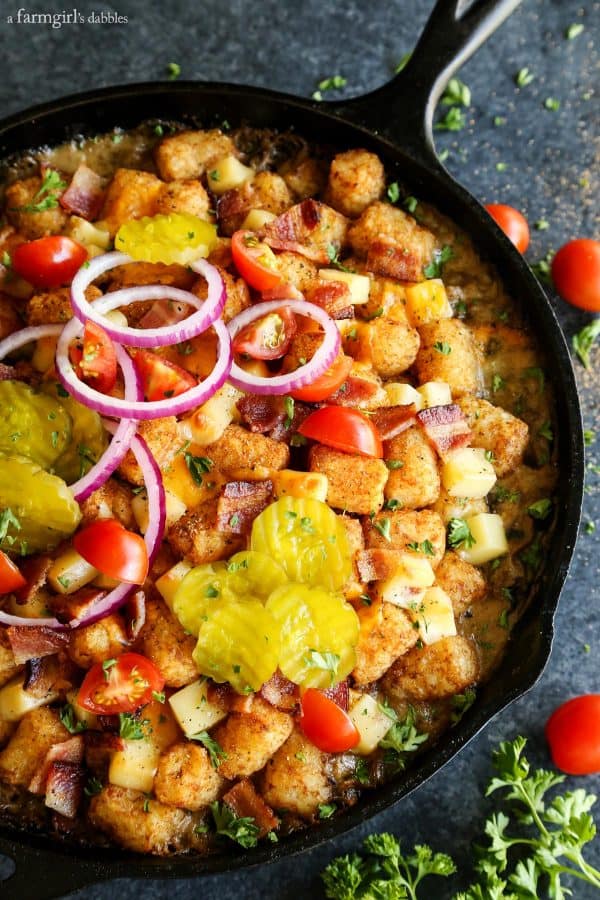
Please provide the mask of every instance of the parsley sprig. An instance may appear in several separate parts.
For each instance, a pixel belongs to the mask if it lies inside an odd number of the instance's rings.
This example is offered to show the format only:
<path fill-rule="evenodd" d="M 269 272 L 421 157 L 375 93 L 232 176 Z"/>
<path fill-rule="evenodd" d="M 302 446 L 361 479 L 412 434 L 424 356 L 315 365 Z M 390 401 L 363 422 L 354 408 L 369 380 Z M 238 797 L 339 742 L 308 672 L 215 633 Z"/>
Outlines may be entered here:
<path fill-rule="evenodd" d="M 589 369 L 591 364 L 590 357 L 590 352 L 594 343 L 600 332 L 600 318 L 596 318 L 590 324 L 586 326 L 573 336 L 572 341 L 572 347 L 586 369 Z"/>
<path fill-rule="evenodd" d="M 41 185 L 39 189 L 33 198 L 33 202 L 16 208 L 15 211 L 33 213 L 37 213 L 56 208 L 59 204 L 58 195 L 64 191 L 67 186 L 66 182 L 62 180 L 61 174 L 56 170 L 48 168 L 45 173 Z"/>
<path fill-rule="evenodd" d="M 237 817 L 231 808 L 225 803 L 211 802 L 211 810 L 217 834 L 229 838 L 246 849 L 257 846 L 260 829 L 256 824 L 253 817 Z"/>

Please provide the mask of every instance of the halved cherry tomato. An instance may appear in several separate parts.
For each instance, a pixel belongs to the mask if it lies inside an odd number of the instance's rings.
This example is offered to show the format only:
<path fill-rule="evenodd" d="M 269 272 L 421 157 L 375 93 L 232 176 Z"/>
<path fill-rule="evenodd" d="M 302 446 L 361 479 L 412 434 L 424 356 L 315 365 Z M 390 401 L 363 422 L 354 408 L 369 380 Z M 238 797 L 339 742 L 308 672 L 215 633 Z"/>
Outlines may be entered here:
<path fill-rule="evenodd" d="M 353 408 L 336 406 L 327 406 L 319 409 L 309 415 L 300 426 L 298 430 L 302 434 L 327 446 L 349 453 L 375 458 L 383 458 L 383 448 L 381 439 L 375 425 L 364 414 Z"/>
<path fill-rule="evenodd" d="M 59 235 L 52 235 L 19 245 L 12 254 L 12 267 L 15 272 L 37 288 L 53 288 L 69 283 L 88 257 L 87 250 L 82 245 L 68 237 Z"/>
<path fill-rule="evenodd" d="M 600 772 L 600 694 L 590 694 L 573 698 L 557 708 L 547 721 L 545 731 L 554 765 L 565 773 L 575 775 L 591 774 Z"/>
<path fill-rule="evenodd" d="M 282 277 L 277 270 L 277 258 L 269 246 L 259 241 L 256 234 L 251 231 L 240 230 L 235 232 L 232 237 L 231 249 L 233 261 L 240 275 L 250 286 L 260 291 L 273 289 L 281 282 Z"/>
<path fill-rule="evenodd" d="M 26 580 L 21 573 L 13 561 L 2 551 L 0 551 L 0 594 L 5 594 L 17 590 L 26 585 Z"/>
<path fill-rule="evenodd" d="M 340 353 L 329 368 L 311 383 L 289 393 L 295 399 L 308 402 L 319 402 L 324 400 L 339 389 L 350 373 L 353 361 L 351 357 Z"/>
<path fill-rule="evenodd" d="M 530 237 L 529 227 L 526 219 L 517 209 L 505 204 L 488 204 L 485 208 L 510 240 L 521 253 L 525 253 L 529 245 Z"/>
<path fill-rule="evenodd" d="M 559 249 L 552 261 L 552 279 L 559 294 L 569 303 L 579 308 L 594 312 L 600 312 L 600 241 L 589 239 L 577 239 L 569 242 Z"/>
<path fill-rule="evenodd" d="M 133 358 L 135 366 L 142 380 L 144 396 L 149 401 L 158 401 L 177 396 L 196 386 L 197 382 L 193 375 L 186 370 L 150 351 L 142 350 L 137 350 Z"/>
<path fill-rule="evenodd" d="M 343 752 L 356 746 L 360 740 L 360 735 L 354 724 L 345 711 L 321 691 L 313 688 L 308 688 L 302 696 L 300 725 L 305 735 L 316 747 L 325 752 Z"/>
<path fill-rule="evenodd" d="M 233 348 L 235 352 L 247 354 L 255 359 L 269 360 L 278 359 L 284 356 L 297 329 L 297 323 L 294 315 L 288 308 L 282 307 L 250 323 L 239 332 L 233 340 Z"/>
<path fill-rule="evenodd" d="M 162 692 L 165 681 L 161 673 L 152 661 L 139 654 L 131 652 L 95 665 L 87 673 L 81 685 L 76 702 L 85 709 L 97 714 L 107 715 L 128 712 L 132 712 L 150 701 L 154 692 Z"/>
<path fill-rule="evenodd" d="M 79 554 L 90 564 L 109 577 L 126 583 L 143 584 L 148 572 L 149 563 L 146 545 L 141 536 L 127 530 L 115 519 L 99 519 L 73 536 L 73 545 Z"/>
<path fill-rule="evenodd" d="M 85 325 L 82 345 L 72 345 L 69 351 L 69 357 L 77 372 L 78 377 L 102 393 L 109 393 L 116 383 L 117 373 L 117 362 L 115 348 L 111 339 L 102 327 L 89 320 Z"/>

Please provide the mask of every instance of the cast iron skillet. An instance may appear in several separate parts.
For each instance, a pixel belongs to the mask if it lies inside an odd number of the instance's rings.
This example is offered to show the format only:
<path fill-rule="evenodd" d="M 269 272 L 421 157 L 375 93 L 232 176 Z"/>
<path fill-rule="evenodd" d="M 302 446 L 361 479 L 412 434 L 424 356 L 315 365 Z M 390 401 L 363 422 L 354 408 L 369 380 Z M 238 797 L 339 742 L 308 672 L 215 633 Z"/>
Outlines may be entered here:
<path fill-rule="evenodd" d="M 40 900 L 56 897 L 95 882 L 121 877 L 187 877 L 261 864 L 308 849 L 345 832 L 404 797 L 444 765 L 501 710 L 532 687 L 541 674 L 549 656 L 553 635 L 553 619 L 574 547 L 581 510 L 583 478 L 583 443 L 580 410 L 569 352 L 549 302 L 521 256 L 485 212 L 482 206 L 444 170 L 435 154 L 432 138 L 432 113 L 447 80 L 514 9 L 520 0 L 475 0 L 466 12 L 460 0 L 438 0 L 409 64 L 391 82 L 365 96 L 335 104 L 313 102 L 262 89 L 215 83 L 153 83 L 110 88 L 73 96 L 19 113 L 0 125 L 0 157 L 30 148 L 59 143 L 76 134 L 92 135 L 119 126 L 127 128 L 151 118 L 218 123 L 225 119 L 234 125 L 244 121 L 255 126 L 294 130 L 319 143 L 330 141 L 339 147 L 366 146 L 381 155 L 389 175 L 405 183 L 416 196 L 431 202 L 473 236 L 480 253 L 496 265 L 511 295 L 522 304 L 549 362 L 548 374 L 555 388 L 558 426 L 555 430 L 561 469 L 555 526 L 544 567 L 536 586 L 536 600 L 514 631 L 499 671 L 478 693 L 477 701 L 457 726 L 445 733 L 434 747 L 422 755 L 402 778 L 372 793 L 341 816 L 291 836 L 274 845 L 264 844 L 248 852 L 237 847 L 213 857 L 146 858 L 112 848 L 88 850 L 56 846 L 46 837 L 3 827 L 0 831 L 0 850 L 16 861 L 16 873 L 6 882 L 7 896 Z"/>

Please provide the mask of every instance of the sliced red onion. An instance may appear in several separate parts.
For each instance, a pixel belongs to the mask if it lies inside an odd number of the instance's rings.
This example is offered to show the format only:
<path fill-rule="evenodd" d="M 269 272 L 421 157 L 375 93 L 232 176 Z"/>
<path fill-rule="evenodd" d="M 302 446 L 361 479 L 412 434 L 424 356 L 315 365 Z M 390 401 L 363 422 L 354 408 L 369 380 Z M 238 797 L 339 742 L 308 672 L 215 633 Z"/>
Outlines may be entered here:
<path fill-rule="evenodd" d="M 76 500 L 80 503 L 87 498 L 96 490 L 101 487 L 117 468 L 120 464 L 128 451 L 137 429 L 138 424 L 136 420 L 129 418 L 122 418 L 107 449 L 93 467 L 81 478 L 69 486 Z M 121 346 L 116 343 L 115 347 L 118 363 L 124 376 L 124 398 L 128 401 L 139 401 L 143 400 L 142 386 L 136 369 L 131 358 Z"/>
<path fill-rule="evenodd" d="M 166 506 L 165 493 L 160 470 L 144 439 L 139 435 L 135 435 L 131 443 L 131 449 L 142 472 L 148 498 L 148 507 L 149 515 L 148 526 L 144 537 L 151 566 L 160 548 L 164 534 L 166 519 Z M 122 583 L 92 606 L 82 619 L 69 621 L 69 627 L 74 628 L 90 625 L 120 608 L 132 594 L 140 590 L 139 585 Z M 113 431 L 115 427 L 107 423 L 108 430 Z"/>
<path fill-rule="evenodd" d="M 158 401 L 142 401 L 117 398 L 101 393 L 80 380 L 77 376 L 69 359 L 68 351 L 71 341 L 81 334 L 83 327 L 77 319 L 72 319 L 64 328 L 57 345 L 56 366 L 58 377 L 64 388 L 83 404 L 104 415 L 112 417 L 125 417 L 137 420 L 146 420 L 178 415 L 203 404 L 225 381 L 229 374 L 232 359 L 231 340 L 227 328 L 219 318 L 212 325 L 218 337 L 219 346 L 216 364 L 210 374 L 195 387 L 175 397 Z"/>
<path fill-rule="evenodd" d="M 58 324 L 45 325 L 26 327 L 10 335 L 0 342 L 0 360 L 16 350 L 27 344 L 42 338 L 58 336 L 65 326 Z"/>
<path fill-rule="evenodd" d="M 229 377 L 230 383 L 243 390 L 257 394 L 285 394 L 311 383 L 320 375 L 328 369 L 338 354 L 341 341 L 340 334 L 335 322 L 323 309 L 309 302 L 290 299 L 256 303 L 235 316 L 227 325 L 232 339 L 247 325 L 256 319 L 279 309 L 284 305 L 296 314 L 308 317 L 319 323 L 324 329 L 323 341 L 309 362 L 290 373 L 266 377 L 257 376 L 245 371 L 233 361 Z"/>
<path fill-rule="evenodd" d="M 85 297 L 85 290 L 97 278 L 114 267 L 134 262 L 129 256 L 119 252 L 112 252 L 92 258 L 76 273 L 71 286 L 71 302 L 76 317 L 83 323 L 88 320 L 96 322 L 115 340 L 129 346 L 147 348 L 172 345 L 190 340 L 206 330 L 221 314 L 226 298 L 224 283 L 217 269 L 204 259 L 199 259 L 190 264 L 191 268 L 206 279 L 208 286 L 207 300 L 201 300 L 191 292 L 160 284 L 120 289 L 110 293 L 91 304 Z M 134 302 L 170 299 L 193 307 L 198 311 L 180 322 L 161 327 L 141 329 L 116 324 L 105 317 L 103 313 Z"/>

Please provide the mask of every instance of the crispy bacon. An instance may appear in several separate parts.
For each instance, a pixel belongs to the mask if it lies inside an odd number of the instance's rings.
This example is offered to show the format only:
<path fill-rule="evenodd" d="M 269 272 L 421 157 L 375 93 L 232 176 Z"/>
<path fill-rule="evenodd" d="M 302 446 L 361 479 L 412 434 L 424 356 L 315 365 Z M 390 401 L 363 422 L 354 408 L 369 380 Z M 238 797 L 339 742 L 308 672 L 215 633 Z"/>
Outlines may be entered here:
<path fill-rule="evenodd" d="M 369 402 L 377 393 L 380 389 L 380 385 L 373 377 L 363 376 L 360 373 L 352 371 L 340 388 L 327 399 L 327 403 L 351 407 L 360 407 Z"/>
<path fill-rule="evenodd" d="M 30 660 L 55 654 L 69 642 L 69 635 L 46 627 L 10 626 L 7 629 L 7 635 L 16 663 L 20 665 Z"/>
<path fill-rule="evenodd" d="M 97 219 L 100 213 L 104 200 L 103 179 L 95 172 L 84 164 L 80 164 L 74 174 L 68 187 L 59 198 L 60 205 L 69 212 L 73 213 L 89 221 Z"/>
<path fill-rule="evenodd" d="M 278 826 L 279 822 L 271 807 L 267 805 L 258 793 L 249 779 L 245 778 L 235 784 L 222 798 L 238 818 L 251 817 L 260 829 L 260 837 Z"/>
<path fill-rule="evenodd" d="M 58 595 L 53 595 L 48 598 L 48 605 L 51 611 L 59 621 L 65 623 L 75 619 L 79 619 L 99 600 L 105 595 L 105 591 L 91 587 L 83 587 L 72 594 Z"/>
<path fill-rule="evenodd" d="M 464 446 L 470 442 L 471 432 L 464 414 L 457 404 L 447 404 L 449 405 L 430 407 L 417 413 L 416 418 L 427 438 L 442 459 L 451 451 Z"/>
<path fill-rule="evenodd" d="M 218 501 L 216 529 L 220 531 L 236 534 L 244 534 L 250 531 L 253 521 L 266 507 L 269 503 L 273 492 L 273 483 L 269 480 L 259 482 L 237 481 L 230 482 L 223 487 Z"/>
<path fill-rule="evenodd" d="M 56 762 L 65 762 L 73 764 L 82 764 L 84 756 L 84 741 L 82 735 L 76 735 L 62 742 L 52 745 L 46 754 L 42 763 L 33 776 L 29 785 L 28 790 L 33 793 L 37 794 L 41 794 L 45 793 L 47 780 L 51 765 Z"/>
<path fill-rule="evenodd" d="M 23 689 L 36 698 L 45 698 L 51 695 L 69 690 L 75 682 L 76 670 L 74 665 L 63 651 L 53 655 L 40 658 L 29 659 L 26 665 L 26 671 Z"/>
<path fill-rule="evenodd" d="M 306 299 L 322 308 L 332 319 L 345 319 L 352 318 L 354 314 L 349 286 L 342 282 L 332 281 L 320 281 L 306 290 Z"/>
<path fill-rule="evenodd" d="M 349 688 L 348 681 L 344 680 L 332 687 L 324 690 L 323 693 L 345 711 L 347 711 L 349 707 Z"/>
<path fill-rule="evenodd" d="M 156 328 L 176 324 L 188 317 L 192 309 L 188 304 L 176 302 L 169 300 L 156 300 L 140 320 L 137 327 L 144 328 Z"/>
<path fill-rule="evenodd" d="M 422 261 L 420 254 L 416 253 L 408 248 L 400 246 L 394 241 L 382 237 L 371 242 L 368 250 L 366 268 L 375 274 L 405 282 L 423 281 Z"/>
<path fill-rule="evenodd" d="M 348 221 L 332 208 L 318 201 L 309 198 L 295 205 L 266 225 L 264 231 L 266 243 L 276 249 L 293 251 L 317 262 L 324 264 L 330 261 L 332 254 L 336 254 L 344 241 Z"/>
<path fill-rule="evenodd" d="M 382 548 L 368 548 L 370 549 L 360 550 L 356 553 L 356 563 L 361 581 L 366 582 L 376 581 L 390 577 L 396 571 L 401 553 L 397 550 Z"/>
<path fill-rule="evenodd" d="M 389 407 L 382 407 L 376 410 L 371 416 L 371 420 L 376 427 L 382 440 L 389 440 L 396 436 L 416 423 L 415 415 L 416 409 L 414 404 L 408 404 Z"/>
<path fill-rule="evenodd" d="M 294 285 L 286 282 L 283 282 L 273 288 L 262 292 L 262 301 L 279 300 L 287 300 L 292 299 L 304 301 L 305 297 L 304 294 L 297 289 Z"/>
<path fill-rule="evenodd" d="M 140 590 L 135 593 L 126 604 L 125 610 L 126 628 L 129 639 L 133 641 L 138 637 L 145 623 L 146 617 L 146 613 L 145 592 Z"/>
<path fill-rule="evenodd" d="M 266 682 L 262 686 L 259 693 L 265 700 L 273 706 L 281 710 L 288 711 L 292 710 L 297 704 L 299 697 L 299 690 L 297 686 L 283 675 L 277 670 L 271 678 Z"/>
<path fill-rule="evenodd" d="M 20 566 L 21 573 L 26 580 L 27 584 L 17 591 L 15 595 L 17 604 L 24 604 L 30 601 L 37 595 L 38 591 L 45 587 L 48 573 L 54 561 L 46 556 L 38 556 L 25 559 Z"/>
<path fill-rule="evenodd" d="M 261 395 L 247 394 L 236 404 L 243 422 L 251 432 L 264 434 L 270 431 L 286 418 L 285 402 L 283 397 L 272 395 Z"/>
<path fill-rule="evenodd" d="M 84 768 L 79 764 L 59 761 L 51 764 L 46 784 L 46 790 L 45 805 L 59 814 L 68 818 L 75 818 L 81 799 L 85 777 Z"/>

